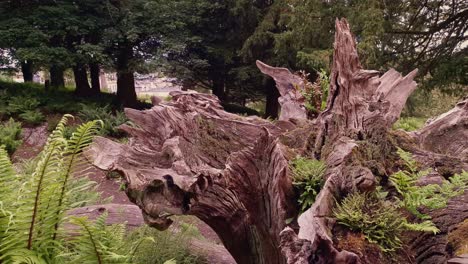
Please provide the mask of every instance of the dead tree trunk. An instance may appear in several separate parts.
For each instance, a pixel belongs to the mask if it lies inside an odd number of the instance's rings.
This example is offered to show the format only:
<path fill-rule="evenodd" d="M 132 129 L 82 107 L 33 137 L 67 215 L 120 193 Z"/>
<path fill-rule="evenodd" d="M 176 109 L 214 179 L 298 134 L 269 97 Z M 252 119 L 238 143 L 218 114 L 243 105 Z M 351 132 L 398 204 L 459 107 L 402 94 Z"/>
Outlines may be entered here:
<path fill-rule="evenodd" d="M 416 87 L 414 71 L 404 77 L 393 69 L 380 76 L 379 72 L 362 69 L 357 53 L 354 38 L 345 19 L 336 21 L 335 48 L 327 108 L 314 120 L 308 120 L 305 99 L 299 90 L 305 85 L 300 77 L 283 68 L 274 68 L 260 62 L 256 63 L 261 71 L 275 79 L 280 95 L 279 102 L 282 108 L 280 120 L 274 123 L 255 117 L 241 117 L 223 111 L 219 101 L 215 96 L 190 92 L 173 92 L 171 103 L 153 99 L 155 106 L 149 110 L 141 111 L 126 109 L 126 114 L 133 124 L 120 127 L 133 137 L 127 145 L 98 137 L 87 155 L 101 169 L 119 171 L 124 177 L 129 198 L 141 208 L 145 221 L 156 228 L 165 229 L 171 224 L 170 214 L 188 214 L 197 216 L 213 228 L 238 263 L 362 263 L 355 253 L 337 250 L 333 242 L 331 229 L 334 224 L 332 212 L 334 202 L 349 193 L 360 190 L 374 190 L 377 177 L 389 177 L 397 145 L 410 149 L 428 167 L 446 158 L 446 151 L 454 151 L 455 164 L 462 169 L 466 164 L 466 148 L 457 148 L 457 144 L 445 145 L 445 150 L 427 144 L 431 137 L 440 136 L 438 130 L 458 130 L 453 132 L 464 145 L 468 140 L 466 130 L 468 106 L 466 102 L 451 114 L 440 118 L 449 118 L 452 125 L 447 127 L 438 119 L 413 135 L 390 132 L 393 123 L 398 119 L 408 97 Z M 326 182 L 312 207 L 290 224 L 287 220 L 295 219 L 298 215 L 288 162 L 298 154 L 312 156 L 327 162 Z"/>

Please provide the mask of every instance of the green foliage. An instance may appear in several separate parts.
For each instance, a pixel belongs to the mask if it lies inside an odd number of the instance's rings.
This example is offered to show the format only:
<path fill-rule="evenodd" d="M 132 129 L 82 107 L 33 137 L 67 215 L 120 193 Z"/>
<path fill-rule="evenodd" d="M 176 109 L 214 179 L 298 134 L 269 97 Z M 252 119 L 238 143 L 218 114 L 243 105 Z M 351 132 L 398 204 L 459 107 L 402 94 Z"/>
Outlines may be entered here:
<path fill-rule="evenodd" d="M 117 129 L 117 127 L 125 123 L 127 119 L 123 111 L 118 111 L 112 112 L 110 105 L 99 106 L 95 104 L 81 104 L 83 108 L 79 111 L 79 115 L 84 121 L 91 120 L 102 120 L 104 124 L 103 128 L 100 133 L 102 135 L 106 135 L 114 137 L 121 137 L 125 134 Z"/>
<path fill-rule="evenodd" d="M 381 199 L 376 193 L 354 193 L 349 195 L 339 203 L 334 211 L 334 215 L 337 219 L 337 223 L 345 226 L 354 231 L 363 233 L 368 241 L 376 244 L 385 252 L 393 252 L 402 246 L 401 237 L 403 231 L 408 230 L 430 232 L 436 233 L 438 230 L 429 220 L 422 223 L 409 223 L 399 210 L 395 203 Z"/>
<path fill-rule="evenodd" d="M 376 192 L 370 193 L 354 193 L 349 195 L 339 203 L 333 213 L 337 219 L 337 223 L 345 226 L 354 231 L 362 232 L 370 242 L 378 244 L 384 252 L 391 252 L 401 247 L 402 243 L 400 237 L 405 230 L 436 233 L 439 231 L 433 222 L 429 221 L 430 217 L 420 212 L 421 207 L 432 209 L 438 209 L 446 207 L 449 199 L 463 194 L 468 187 L 468 173 L 466 172 L 452 176 L 449 180 L 444 180 L 442 184 L 431 184 L 423 186 L 417 185 L 417 181 L 422 177 L 426 175 L 428 171 L 419 171 L 417 162 L 412 158 L 411 154 L 398 148 L 398 153 L 406 168 L 405 170 L 399 171 L 390 176 L 390 181 L 400 196 L 385 200 L 387 196 L 388 192 L 382 192 L 379 188 Z M 409 222 L 402 214 L 403 209 L 408 211 L 424 220 L 418 223 Z"/>
<path fill-rule="evenodd" d="M 392 205 L 375 198 L 372 194 L 366 193 L 353 193 L 345 198 L 342 202 L 337 204 L 334 214 L 337 220 L 337 223 L 345 226 L 354 231 L 362 232 L 369 242 L 376 243 L 385 251 L 393 251 L 402 246 L 400 235 L 403 230 L 402 220 L 404 219 Z"/>
<path fill-rule="evenodd" d="M 430 217 L 420 212 L 421 207 L 429 209 L 438 209 L 446 207 L 448 200 L 454 197 L 461 195 L 468 187 L 468 173 L 466 172 L 452 176 L 449 180 L 443 180 L 442 184 L 430 184 L 422 186 L 418 185 L 417 181 L 428 173 L 427 171 L 418 171 L 417 165 L 410 153 L 406 152 L 402 149 L 398 149 L 398 153 L 405 164 L 406 168 L 405 170 L 401 170 L 391 175 L 389 179 L 392 184 L 400 195 L 402 199 L 397 199 L 399 205 L 405 208 L 412 213 L 420 218 L 427 219 Z"/>
<path fill-rule="evenodd" d="M 36 98 L 28 96 L 14 96 L 10 98 L 10 99 L 8 107 L 8 111 L 13 114 L 18 114 L 23 113 L 27 111 L 34 111 L 40 104 L 39 100 Z"/>
<path fill-rule="evenodd" d="M 16 122 L 11 118 L 6 122 L 0 125 L 0 146 L 3 145 L 6 150 L 9 154 L 11 154 L 15 151 L 17 147 L 21 145 L 22 141 L 20 138 L 21 133 L 22 129 L 21 127 L 21 123 L 17 122 Z"/>
<path fill-rule="evenodd" d="M 104 213 L 91 224 L 86 217 L 72 217 L 70 220 L 71 223 L 79 227 L 79 235 L 72 237 L 68 244 L 70 251 L 69 253 L 59 255 L 59 257 L 63 259 L 63 263 L 81 263 L 85 264 L 104 263 L 131 263 L 130 260 L 131 256 L 126 254 L 124 250 L 125 238 L 125 225 L 118 225 L 106 226 L 107 213 Z"/>
<path fill-rule="evenodd" d="M 70 116 L 64 116 L 50 136 L 43 150 L 38 158 L 32 174 L 27 177 L 17 175 L 12 168 L 4 151 L 0 150 L 0 164 L 2 173 L 0 177 L 0 185 L 5 188 L 0 193 L 0 204 L 2 208 L 0 220 L 0 260 L 4 263 L 58 263 L 58 254 L 67 242 L 61 238 L 67 235 L 59 228 L 65 220 L 65 211 L 75 204 L 70 198 L 72 193 L 86 191 L 90 186 L 89 181 L 79 185 L 71 175 L 75 173 L 82 173 L 83 165 L 86 161 L 80 154 L 91 142 L 93 136 L 98 130 L 101 125 L 101 121 L 91 121 L 80 126 L 69 140 L 63 137 L 63 131 Z"/>
<path fill-rule="evenodd" d="M 19 116 L 24 122 L 28 124 L 37 125 L 43 123 L 45 120 L 45 116 L 40 112 L 38 111 L 28 110 L 20 114 L 19 115 Z"/>
<path fill-rule="evenodd" d="M 330 77 L 327 72 L 323 69 L 321 69 L 319 73 L 319 82 L 321 87 L 322 93 L 322 97 L 321 110 L 324 110 L 326 107 L 327 99 L 329 94 L 330 86 Z"/>
<path fill-rule="evenodd" d="M 135 249 L 135 253 L 133 255 L 132 263 L 139 264 L 164 264 L 169 258 L 179 264 L 190 264 L 205 263 L 203 259 L 190 253 L 188 249 L 189 247 L 189 239 L 193 237 L 193 227 L 190 225 L 181 225 L 179 231 L 174 233 L 171 231 L 159 231 L 155 229 L 147 227 L 141 227 L 133 231 L 127 238 L 129 245 L 135 245 L 139 241 L 139 246 Z M 141 240 L 147 237 L 152 238 Z"/>
<path fill-rule="evenodd" d="M 452 86 L 452 89 L 444 88 L 438 89 L 434 89 L 430 91 L 421 90 L 417 89 L 409 98 L 407 102 L 404 110 L 401 115 L 404 117 L 415 117 L 423 119 L 424 118 L 430 118 L 438 116 L 448 111 L 454 107 L 467 93 L 467 86 L 461 88 L 456 86 Z"/>
<path fill-rule="evenodd" d="M 426 121 L 426 118 L 408 117 L 402 117 L 393 125 L 393 129 L 402 129 L 409 132 L 412 131 L 418 130 L 419 128 L 423 127 Z"/>
<path fill-rule="evenodd" d="M 326 167 L 322 161 L 317 160 L 313 160 L 298 156 L 290 162 L 290 166 L 293 177 L 293 184 L 298 188 L 300 195 L 298 201 L 301 206 L 301 210 L 304 211 L 310 207 L 323 186 L 324 182 L 324 175 Z"/>

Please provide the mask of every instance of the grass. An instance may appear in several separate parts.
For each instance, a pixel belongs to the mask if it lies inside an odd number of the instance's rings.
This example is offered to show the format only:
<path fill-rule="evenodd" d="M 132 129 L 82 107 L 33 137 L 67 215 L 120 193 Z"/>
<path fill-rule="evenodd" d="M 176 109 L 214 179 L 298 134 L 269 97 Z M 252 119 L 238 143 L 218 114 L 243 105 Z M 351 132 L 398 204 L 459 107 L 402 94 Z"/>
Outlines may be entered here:
<path fill-rule="evenodd" d="M 393 125 L 393 129 L 401 129 L 406 131 L 409 132 L 417 130 L 423 127 L 427 119 L 428 118 L 420 117 L 402 117 Z"/>

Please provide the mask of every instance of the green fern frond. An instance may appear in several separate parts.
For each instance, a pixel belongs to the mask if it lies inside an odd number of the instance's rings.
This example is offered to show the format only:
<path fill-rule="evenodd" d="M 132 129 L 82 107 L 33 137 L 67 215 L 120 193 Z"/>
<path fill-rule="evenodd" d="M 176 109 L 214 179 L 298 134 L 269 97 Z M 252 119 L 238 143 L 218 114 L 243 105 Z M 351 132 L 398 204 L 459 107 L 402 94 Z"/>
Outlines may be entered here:
<path fill-rule="evenodd" d="M 111 227 L 111 231 L 107 228 L 105 223 L 107 216 L 106 212 L 95 220 L 94 224 L 90 224 L 86 217 L 72 217 L 70 220 L 71 223 L 80 227 L 79 234 L 72 239 L 70 243 L 74 249 L 72 253 L 61 256 L 68 259 L 68 263 L 92 264 L 99 263 L 129 263 L 129 256 L 117 253 L 122 251 L 121 245 L 123 245 L 124 233 L 124 226 L 117 226 Z"/>
<path fill-rule="evenodd" d="M 60 221 L 63 217 L 62 215 L 66 208 L 66 193 L 70 188 L 70 184 L 69 180 L 74 169 L 80 167 L 79 165 L 83 163 L 79 156 L 79 155 L 92 141 L 94 136 L 98 133 L 100 128 L 103 126 L 102 121 L 98 120 L 88 122 L 79 126 L 69 139 L 67 141 L 66 147 L 64 152 L 66 156 L 63 173 L 61 175 L 59 180 L 61 185 L 60 192 L 57 199 L 57 206 L 55 210 L 55 214 L 58 221 L 55 223 L 53 239 L 57 237 L 57 232 Z M 89 186 L 86 181 L 86 185 L 76 186 L 74 191 L 85 191 Z"/>
<path fill-rule="evenodd" d="M 413 231 L 426 232 L 431 232 L 435 234 L 436 234 L 440 231 L 435 225 L 432 221 L 426 221 L 419 223 L 410 223 L 406 221 L 405 220 L 404 225 L 405 229 Z"/>

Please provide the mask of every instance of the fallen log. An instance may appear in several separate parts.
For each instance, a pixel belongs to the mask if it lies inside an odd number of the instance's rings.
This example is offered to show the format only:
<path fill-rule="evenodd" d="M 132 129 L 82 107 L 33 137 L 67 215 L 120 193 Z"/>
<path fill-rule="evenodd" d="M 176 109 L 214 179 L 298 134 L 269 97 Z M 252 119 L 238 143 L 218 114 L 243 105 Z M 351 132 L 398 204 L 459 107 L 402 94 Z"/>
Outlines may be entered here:
<path fill-rule="evenodd" d="M 196 216 L 213 228 L 238 263 L 361 263 L 362 259 L 355 253 L 337 249 L 332 240 L 334 221 L 332 212 L 335 201 L 352 192 L 374 190 L 379 179 L 387 178 L 394 170 L 397 146 L 411 151 L 425 167 L 432 167 L 450 158 L 458 169 L 466 168 L 466 117 L 468 109 L 466 101 L 448 114 L 437 119 L 419 131 L 412 134 L 391 132 L 391 127 L 399 117 L 407 99 L 417 86 L 414 80 L 417 70 L 404 76 L 392 69 L 382 75 L 378 72 L 363 69 L 359 61 L 355 42 L 346 20 L 336 20 L 334 55 L 327 108 L 313 120 L 308 120 L 303 97 L 297 89 L 303 85 L 300 78 L 283 68 L 274 68 L 258 61 L 260 70 L 275 80 L 281 95 L 282 114 L 279 121 L 272 122 L 255 117 L 243 117 L 224 112 L 216 96 L 191 92 L 172 92 L 172 101 L 153 100 L 153 109 L 141 111 L 126 108 L 125 113 L 133 124 L 120 127 L 132 137 L 128 144 L 121 144 L 102 137 L 97 138 L 86 155 L 98 168 L 120 172 L 126 184 L 126 194 L 142 210 L 145 221 L 150 225 L 159 229 L 167 229 L 171 223 L 170 215 L 187 214 Z M 326 162 L 325 184 L 312 207 L 299 216 L 288 162 L 298 154 L 312 157 Z M 430 140 L 443 139 L 449 141 L 448 136 L 457 136 L 457 142 L 433 146 Z M 436 176 L 450 177 L 450 173 L 441 176 L 436 170 Z M 446 252 L 443 259 L 451 255 Z"/>

